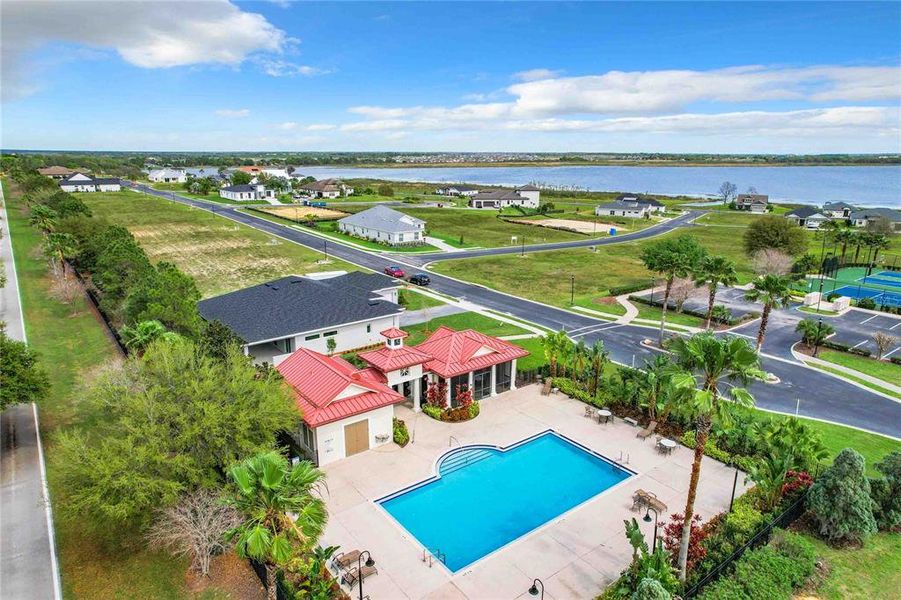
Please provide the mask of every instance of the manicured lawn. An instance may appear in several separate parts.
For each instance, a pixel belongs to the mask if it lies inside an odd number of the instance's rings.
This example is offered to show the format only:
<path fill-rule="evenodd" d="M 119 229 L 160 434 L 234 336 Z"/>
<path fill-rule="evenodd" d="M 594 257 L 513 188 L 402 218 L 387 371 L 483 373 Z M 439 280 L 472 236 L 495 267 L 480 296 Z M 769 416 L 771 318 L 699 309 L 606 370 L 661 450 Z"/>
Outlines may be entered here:
<path fill-rule="evenodd" d="M 412 289 L 400 289 L 399 296 L 403 305 L 409 311 L 413 311 L 445 305 L 445 302 L 418 292 Z"/>
<path fill-rule="evenodd" d="M 835 316 L 838 314 L 837 312 L 823 309 L 819 309 L 819 310 L 814 307 L 809 307 L 803 306 L 798 309 L 799 311 L 807 313 L 828 316 Z"/>
<path fill-rule="evenodd" d="M 666 320 L 667 324 L 683 325 L 703 328 L 705 324 L 706 320 L 695 316 L 668 310 Z M 647 305 L 640 303 L 635 303 L 639 310 L 639 318 L 650 319 L 659 321 L 662 316 L 662 312 L 661 308 Z"/>
<path fill-rule="evenodd" d="M 402 327 L 410 334 L 406 341 L 406 345 L 415 345 L 425 340 L 431 332 L 435 331 L 439 326 L 444 325 L 455 330 L 473 329 L 487 335 L 495 337 L 528 334 L 530 332 L 515 325 L 496 320 L 476 312 L 467 312 L 441 317 L 437 317 L 425 323 Z"/>
<path fill-rule="evenodd" d="M 521 370 L 530 370 L 540 368 L 547 363 L 542 345 L 539 337 L 511 340 L 510 342 L 521 347 L 530 352 L 529 356 L 517 360 L 517 368 Z"/>
<path fill-rule="evenodd" d="M 860 548 L 834 548 L 814 536 L 806 536 L 816 547 L 819 556 L 825 561 L 829 575 L 816 591 L 818 596 L 826 600 L 864 600 L 893 597 L 901 585 L 901 536 L 896 533 L 882 532 L 869 537 Z"/>
<path fill-rule="evenodd" d="M 331 258 L 329 264 L 317 264 L 323 257 L 321 253 L 267 234 L 217 215 L 159 198 L 124 191 L 117 193 L 92 193 L 78 194 L 97 216 L 128 228 L 153 261 L 171 261 L 195 279 L 204 298 L 287 275 L 336 270 L 359 270 L 356 266 Z"/>
<path fill-rule="evenodd" d="M 807 364 L 814 368 L 843 377 L 844 378 L 858 383 L 863 386 L 878 392 L 901 399 L 901 396 L 889 390 L 874 384 L 861 378 L 852 376 L 844 372 L 839 370 L 808 362 Z"/>
<path fill-rule="evenodd" d="M 169 555 L 144 551 L 138 540 L 130 550 L 109 548 L 93 537 L 83 521 L 63 519 L 60 508 L 65 496 L 57 480 L 58 463 L 54 459 L 54 443 L 59 432 L 79 426 L 88 426 L 97 415 L 81 411 L 81 386 L 94 370 L 118 355 L 84 300 L 77 302 L 75 316 L 72 308 L 50 298 L 47 266 L 37 250 L 41 243 L 41 235 L 29 226 L 18 199 L 11 197 L 10 188 L 4 185 L 27 332 L 30 345 L 38 351 L 51 379 L 51 394 L 40 406 L 41 422 L 51 496 L 55 506 L 55 528 L 65 597 L 94 599 L 117 598 L 144 598 L 179 599 L 192 597 L 183 582 L 187 561 L 173 559 Z"/>
<path fill-rule="evenodd" d="M 461 238 L 464 245 L 487 247 L 498 247 L 522 244 L 534 244 L 585 239 L 584 235 L 542 227 L 506 222 L 496 217 L 496 212 L 492 210 L 445 209 L 411 208 L 405 205 L 393 208 L 426 221 L 427 234 L 460 245 Z M 516 242 L 510 239 L 515 236 Z"/>
<path fill-rule="evenodd" d="M 829 350 L 821 350 L 818 356 L 820 359 L 840 365 L 880 379 L 895 385 L 901 385 L 901 365 L 897 365 L 887 361 L 883 361 L 851 354 L 839 351 Z"/>

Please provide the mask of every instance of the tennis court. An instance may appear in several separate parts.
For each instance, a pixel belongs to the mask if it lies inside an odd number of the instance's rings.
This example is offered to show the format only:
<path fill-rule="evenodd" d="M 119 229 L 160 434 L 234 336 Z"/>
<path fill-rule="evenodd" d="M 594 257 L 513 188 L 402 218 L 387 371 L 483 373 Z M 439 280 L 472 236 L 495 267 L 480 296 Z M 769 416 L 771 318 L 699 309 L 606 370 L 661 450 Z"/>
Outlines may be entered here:
<path fill-rule="evenodd" d="M 827 279 L 823 288 L 824 296 L 830 296 L 836 294 L 854 299 L 871 298 L 877 305 L 894 306 L 901 306 L 901 272 L 889 271 L 885 270 L 868 274 L 865 268 L 854 267 L 841 269 L 835 279 Z M 808 291 L 816 291 L 814 283 L 808 282 Z"/>

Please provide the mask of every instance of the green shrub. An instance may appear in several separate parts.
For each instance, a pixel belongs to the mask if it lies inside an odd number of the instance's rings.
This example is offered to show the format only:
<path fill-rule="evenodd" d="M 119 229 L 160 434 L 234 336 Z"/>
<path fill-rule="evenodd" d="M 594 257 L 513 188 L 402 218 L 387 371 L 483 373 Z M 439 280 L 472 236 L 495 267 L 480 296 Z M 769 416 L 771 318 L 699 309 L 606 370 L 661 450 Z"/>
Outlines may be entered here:
<path fill-rule="evenodd" d="M 746 553 L 737 564 L 735 569 L 734 578 L 741 583 L 749 597 L 771 600 L 783 599 L 790 600 L 793 588 L 792 583 L 792 561 L 788 558 L 780 555 L 767 546 Z"/>
<path fill-rule="evenodd" d="M 871 497 L 871 489 L 865 473 L 865 459 L 853 449 L 845 448 L 836 458 L 833 464 L 817 480 L 811 488 L 807 498 L 807 506 L 818 525 L 819 533 L 829 541 L 848 540 L 861 540 L 876 531 L 876 524 L 873 513 L 875 503 Z"/>
<path fill-rule="evenodd" d="M 783 530 L 777 530 L 770 542 L 770 546 L 780 555 L 789 559 L 791 566 L 791 584 L 795 587 L 801 587 L 814 572 L 817 560 L 817 552 L 812 543 L 798 534 Z"/>
<path fill-rule="evenodd" d="M 405 423 L 403 420 L 397 418 L 393 418 L 393 438 L 394 442 L 403 447 L 408 443 L 410 439 L 409 432 Z"/>
<path fill-rule="evenodd" d="M 878 528 L 884 530 L 889 530 L 901 526 L 901 452 L 895 451 L 888 455 L 880 462 L 875 464 L 876 469 L 882 473 L 884 477 L 880 479 L 870 480 L 871 488 L 871 496 L 875 502 L 874 513 Z"/>
<path fill-rule="evenodd" d="M 480 414 L 480 404 L 478 401 L 474 401 L 468 406 L 469 412 L 469 418 L 472 419 L 476 417 Z"/>
<path fill-rule="evenodd" d="M 706 588 L 702 594 L 698 596 L 699 600 L 755 600 L 746 593 L 743 586 L 731 577 L 726 577 L 718 580 L 718 581 Z"/>
<path fill-rule="evenodd" d="M 876 302 L 871 298 L 862 298 L 856 301 L 857 307 L 864 309 L 869 309 L 871 310 L 876 308 Z"/>
<path fill-rule="evenodd" d="M 584 390 L 575 382 L 568 378 L 558 377 L 554 377 L 551 384 L 561 392 L 574 399 L 587 403 L 592 403 L 592 398 L 590 394 Z"/>
<path fill-rule="evenodd" d="M 704 450 L 705 455 L 724 463 L 728 464 L 732 464 L 733 460 L 733 456 L 727 452 L 718 448 L 713 440 L 708 437 Z M 686 431 L 680 439 L 682 444 L 690 448 L 695 448 L 696 438 L 694 431 Z"/>
<path fill-rule="evenodd" d="M 427 415 L 432 418 L 437 420 L 441 420 L 442 410 L 438 407 L 433 405 L 427 404 L 422 405 L 422 411 Z"/>
<path fill-rule="evenodd" d="M 640 582 L 637 588 L 631 597 L 631 600 L 670 600 L 673 596 L 663 586 L 660 582 L 655 579 L 649 578 L 643 578 Z"/>

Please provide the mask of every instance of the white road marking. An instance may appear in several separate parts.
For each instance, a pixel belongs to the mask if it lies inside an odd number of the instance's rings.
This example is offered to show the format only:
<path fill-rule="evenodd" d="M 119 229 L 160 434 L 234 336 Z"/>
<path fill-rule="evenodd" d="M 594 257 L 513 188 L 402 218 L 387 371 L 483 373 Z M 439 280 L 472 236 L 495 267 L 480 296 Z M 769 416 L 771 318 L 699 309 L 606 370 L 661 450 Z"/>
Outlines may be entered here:
<path fill-rule="evenodd" d="M 900 349 L 901 349 L 901 346 L 899 346 L 895 348 L 887 353 L 883 355 L 883 358 L 887 358 L 892 354 Z"/>
<path fill-rule="evenodd" d="M 898 323 L 889 328 L 889 330 L 894 330 L 896 327 L 901 326 L 901 322 Z"/>
<path fill-rule="evenodd" d="M 597 333 L 603 331 L 607 331 L 618 327 L 622 327 L 624 324 L 605 324 L 600 326 L 582 331 L 574 335 L 570 331 L 570 337 L 582 337 L 590 334 Z"/>
<path fill-rule="evenodd" d="M 852 347 L 852 348 L 856 348 L 860 346 L 868 341 L 869 340 L 865 339 L 864 340 L 853 346 Z"/>
<path fill-rule="evenodd" d="M 863 321 L 860 322 L 860 324 L 863 324 L 868 322 L 876 318 L 881 315 L 873 315 Z"/>

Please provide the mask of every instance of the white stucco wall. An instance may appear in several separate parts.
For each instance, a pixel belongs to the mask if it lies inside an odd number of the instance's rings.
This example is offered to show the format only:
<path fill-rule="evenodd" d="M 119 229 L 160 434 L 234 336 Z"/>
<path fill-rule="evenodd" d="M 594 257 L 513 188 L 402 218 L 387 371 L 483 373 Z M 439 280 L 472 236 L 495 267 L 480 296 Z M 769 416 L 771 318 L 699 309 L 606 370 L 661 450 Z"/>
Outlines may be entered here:
<path fill-rule="evenodd" d="M 321 426 L 315 429 L 318 460 L 320 466 L 345 458 L 344 426 L 363 420 L 369 420 L 369 445 L 370 449 L 382 444 L 391 442 L 394 411 L 394 406 L 388 406 Z M 387 441 L 381 444 L 377 443 L 375 437 L 379 435 L 388 435 Z"/>
<path fill-rule="evenodd" d="M 521 205 L 525 207 L 536 208 L 539 206 L 540 196 L 540 191 L 525 191 L 519 190 L 518 194 L 526 199 Z"/>
<path fill-rule="evenodd" d="M 400 370 L 391 371 L 386 374 L 388 380 L 387 385 L 392 386 L 401 383 L 422 378 L 422 365 L 414 365 L 407 370 L 409 371 L 406 375 L 402 375 Z"/>
<path fill-rule="evenodd" d="M 105 192 L 117 192 L 121 190 L 120 184 L 101 184 L 97 186 L 98 191 Z"/>

